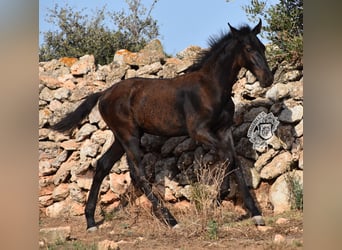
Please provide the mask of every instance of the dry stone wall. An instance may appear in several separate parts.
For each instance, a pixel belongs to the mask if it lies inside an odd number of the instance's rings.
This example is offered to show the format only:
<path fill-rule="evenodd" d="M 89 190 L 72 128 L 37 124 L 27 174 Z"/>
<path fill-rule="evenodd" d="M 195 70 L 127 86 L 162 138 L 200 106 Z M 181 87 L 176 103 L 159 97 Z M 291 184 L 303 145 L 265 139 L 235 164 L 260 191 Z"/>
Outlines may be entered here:
<path fill-rule="evenodd" d="M 109 147 L 115 138 L 102 119 L 96 107 L 74 131 L 63 134 L 49 130 L 48 126 L 57 122 L 67 113 L 75 109 L 86 95 L 105 89 L 121 80 L 133 77 L 160 78 L 174 77 L 183 73 L 193 63 L 201 48 L 194 46 L 189 47 L 173 58 L 166 57 L 159 41 L 154 40 L 138 53 L 133 53 L 126 50 L 120 50 L 115 54 L 113 62 L 108 65 L 96 65 L 93 55 L 86 55 L 80 58 L 63 58 L 39 63 L 39 204 L 41 212 L 50 217 L 57 217 L 61 215 L 82 215 L 96 165 L 96 161 Z M 232 97 L 236 106 L 233 133 L 236 149 L 243 167 L 248 185 L 252 188 L 261 207 L 271 207 L 276 213 L 285 211 L 291 208 L 291 186 L 289 180 L 295 178 L 303 185 L 303 76 L 301 67 L 281 64 L 274 69 L 275 75 L 274 85 L 266 89 L 261 88 L 253 74 L 242 68 L 234 86 Z M 174 202 L 185 200 L 191 201 L 190 184 L 197 180 L 196 170 L 203 165 L 211 165 L 216 163 L 216 156 L 210 149 L 198 144 L 187 136 L 167 138 L 145 134 L 140 141 L 145 152 L 143 163 L 146 167 L 150 179 L 161 192 L 167 201 Z M 110 174 L 104 181 L 101 187 L 99 203 L 104 210 L 111 210 L 120 204 L 121 195 L 126 193 L 130 185 L 130 178 L 126 161 L 124 157 L 114 165 Z M 268 140 L 268 147 L 254 149 L 246 135 L 253 120 L 262 111 L 275 114 L 280 123 L 272 138 Z M 236 195 L 232 187 L 230 196 Z"/>

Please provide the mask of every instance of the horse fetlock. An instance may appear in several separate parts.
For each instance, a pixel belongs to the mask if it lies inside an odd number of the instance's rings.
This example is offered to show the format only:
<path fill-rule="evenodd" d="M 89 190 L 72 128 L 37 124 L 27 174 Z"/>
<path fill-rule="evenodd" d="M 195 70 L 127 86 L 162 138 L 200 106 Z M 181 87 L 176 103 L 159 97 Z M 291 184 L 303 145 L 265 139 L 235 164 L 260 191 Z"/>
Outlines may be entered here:
<path fill-rule="evenodd" d="M 265 226 L 265 222 L 262 216 L 260 215 L 256 215 L 258 216 L 253 216 L 252 218 L 255 224 L 255 225 L 260 226 Z"/>
<path fill-rule="evenodd" d="M 94 232 L 98 230 L 98 227 L 97 226 L 94 226 L 87 228 L 87 232 L 91 232 L 89 233 Z"/>

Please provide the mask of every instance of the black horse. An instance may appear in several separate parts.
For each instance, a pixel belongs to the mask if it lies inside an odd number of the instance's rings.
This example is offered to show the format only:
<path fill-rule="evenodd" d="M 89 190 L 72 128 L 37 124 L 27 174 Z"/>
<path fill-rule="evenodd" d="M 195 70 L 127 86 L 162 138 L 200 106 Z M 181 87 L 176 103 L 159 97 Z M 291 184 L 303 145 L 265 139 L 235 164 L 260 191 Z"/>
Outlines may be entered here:
<path fill-rule="evenodd" d="M 188 135 L 196 141 L 209 146 L 215 150 L 223 161 L 228 160 L 227 173 L 233 169 L 246 207 L 254 218 L 256 224 L 263 225 L 264 221 L 258 208 L 246 184 L 235 153 L 231 129 L 233 122 L 234 104 L 231 98 L 232 87 L 240 69 L 244 67 L 251 71 L 258 79 L 262 87 L 267 87 L 273 83 L 273 77 L 265 57 L 265 47 L 256 36 L 261 30 L 261 21 L 252 29 L 246 25 L 237 30 L 229 24 L 230 32 L 210 41 L 210 47 L 190 69 L 187 73 L 171 79 L 156 79 L 134 78 L 124 80 L 103 91 L 92 94 L 86 98 L 80 106 L 51 128 L 60 132 L 74 129 L 90 112 L 97 103 L 102 117 L 115 136 L 115 141 L 107 151 L 98 161 L 96 169 L 85 210 L 88 230 L 96 230 L 94 214 L 100 186 L 105 176 L 108 175 L 114 163 L 126 153 L 133 185 L 142 190 L 151 202 L 155 216 L 171 227 L 177 225 L 177 221 L 153 192 L 151 184 L 147 180 L 145 170 L 141 164 L 142 154 L 140 139 L 144 132 L 151 134 L 163 136 L 173 136 Z M 227 194 L 228 182 L 226 177 L 220 189 L 221 198 Z"/>

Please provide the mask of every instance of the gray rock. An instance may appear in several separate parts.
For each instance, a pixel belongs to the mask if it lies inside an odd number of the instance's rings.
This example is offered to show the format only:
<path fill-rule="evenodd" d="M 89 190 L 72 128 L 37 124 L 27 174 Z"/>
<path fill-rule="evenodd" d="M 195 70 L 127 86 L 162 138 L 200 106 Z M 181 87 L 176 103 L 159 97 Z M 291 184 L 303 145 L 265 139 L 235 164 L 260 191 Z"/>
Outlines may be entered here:
<path fill-rule="evenodd" d="M 292 123 L 300 121 L 303 117 L 303 106 L 299 105 L 298 106 L 290 107 L 286 107 L 281 113 L 279 117 L 279 120 L 283 122 L 290 123 Z"/>
<path fill-rule="evenodd" d="M 277 178 L 277 179 L 272 185 L 269 191 L 269 199 L 273 206 L 274 213 L 279 214 L 277 213 L 282 213 L 291 209 L 291 207 L 294 197 L 293 185 L 295 185 L 299 184 L 303 189 L 303 171 L 296 170 L 292 171 L 292 172 L 284 174 Z M 298 184 L 293 184 L 296 183 Z"/>
<path fill-rule="evenodd" d="M 278 153 L 272 148 L 270 149 L 258 157 L 259 158 L 255 161 L 254 166 L 257 171 L 260 172 L 263 166 L 264 166 Z"/>
<path fill-rule="evenodd" d="M 284 152 L 279 154 L 272 159 L 272 161 L 263 167 L 260 173 L 260 178 L 265 179 L 269 180 L 275 178 L 289 170 L 291 165 L 293 162 L 291 153 L 290 153 L 286 151 Z"/>
<path fill-rule="evenodd" d="M 85 123 L 76 134 L 75 137 L 77 142 L 81 141 L 88 137 L 90 137 L 91 134 L 97 130 L 97 127 L 88 123 Z"/>
<path fill-rule="evenodd" d="M 282 147 L 287 150 L 290 150 L 295 139 L 296 138 L 292 135 L 294 134 L 293 127 L 290 125 L 282 125 L 278 127 L 276 133 L 278 137 L 281 141 L 282 143 Z"/>
<path fill-rule="evenodd" d="M 59 185 L 53 190 L 52 197 L 52 199 L 55 201 L 61 201 L 65 199 L 69 194 L 69 189 L 68 184 L 64 183 L 63 183 Z"/>
<path fill-rule="evenodd" d="M 61 151 L 63 152 L 59 154 L 51 163 L 52 166 L 59 168 L 60 165 L 64 162 L 65 162 L 68 156 L 68 152 L 65 150 L 63 151 Z"/>
<path fill-rule="evenodd" d="M 138 69 L 136 73 L 137 73 L 138 76 L 141 76 L 147 74 L 155 74 L 160 70 L 162 69 L 162 66 L 160 62 L 159 61 L 154 63 L 153 63 L 149 65 L 146 65 Z"/>
<path fill-rule="evenodd" d="M 84 143 L 81 145 L 80 150 L 80 160 L 83 161 L 88 157 L 92 157 L 94 158 L 97 154 L 99 150 L 99 145 L 93 142 L 89 139 L 86 139 Z"/>
<path fill-rule="evenodd" d="M 83 204 L 86 201 L 85 196 L 82 192 L 81 188 L 75 183 L 70 183 L 69 186 L 69 191 L 71 199 L 79 203 Z"/>
<path fill-rule="evenodd" d="M 248 70 L 248 72 L 247 70 L 245 76 L 247 80 L 248 85 L 249 84 L 252 84 L 257 80 L 253 73 Z"/>
<path fill-rule="evenodd" d="M 289 86 L 285 84 L 281 83 L 278 83 L 274 85 L 266 92 L 266 98 L 268 98 L 274 101 L 277 101 L 283 98 L 288 96 L 290 91 L 289 90 Z"/>
<path fill-rule="evenodd" d="M 46 208 L 46 214 L 48 217 L 55 218 L 59 218 L 64 215 L 66 214 L 69 209 L 69 204 L 67 200 L 63 200 L 63 201 L 56 202 L 54 203 L 50 206 Z"/>
<path fill-rule="evenodd" d="M 40 93 L 39 95 L 39 99 L 42 100 L 49 102 L 53 100 L 54 98 L 52 91 L 53 90 L 48 89 L 50 88 L 45 87 Z"/>
<path fill-rule="evenodd" d="M 67 99 L 70 95 L 71 94 L 70 90 L 64 87 L 60 87 L 62 88 L 59 88 L 53 92 L 53 97 L 58 100 L 63 100 Z"/>
<path fill-rule="evenodd" d="M 52 244 L 50 245 L 56 244 L 60 244 L 70 239 L 71 233 L 71 227 L 69 226 L 65 226 L 63 227 L 59 227 L 41 228 L 39 231 L 39 238 L 43 240 L 46 244 Z"/>
<path fill-rule="evenodd" d="M 297 137 L 301 137 L 303 134 L 303 120 L 301 120 L 294 128 L 296 138 Z"/>
<path fill-rule="evenodd" d="M 55 172 L 56 174 L 57 168 L 53 166 L 52 166 L 49 160 L 43 160 L 39 161 L 39 174 L 43 176 L 50 175 L 54 174 Z"/>
<path fill-rule="evenodd" d="M 81 57 L 80 57 L 78 61 L 77 61 L 71 66 L 70 70 L 72 75 L 83 75 L 87 74 L 87 73 L 95 70 L 95 59 L 93 55 L 86 55 Z"/>

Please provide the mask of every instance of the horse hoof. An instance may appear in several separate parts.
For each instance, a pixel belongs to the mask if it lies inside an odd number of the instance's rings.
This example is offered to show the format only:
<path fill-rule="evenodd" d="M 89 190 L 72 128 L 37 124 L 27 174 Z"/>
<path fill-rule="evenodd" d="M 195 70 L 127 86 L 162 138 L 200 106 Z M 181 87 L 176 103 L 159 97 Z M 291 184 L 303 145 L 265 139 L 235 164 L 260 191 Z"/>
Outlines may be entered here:
<path fill-rule="evenodd" d="M 260 226 L 265 226 L 265 222 L 262 216 L 260 215 L 256 216 L 255 216 L 252 218 L 255 224 L 255 225 Z"/>
<path fill-rule="evenodd" d="M 98 230 L 99 229 L 95 226 L 91 227 L 90 226 L 87 230 L 87 232 L 94 232 Z"/>
<path fill-rule="evenodd" d="M 179 224 L 176 224 L 176 225 L 171 228 L 174 229 L 176 230 L 181 228 Z"/>

